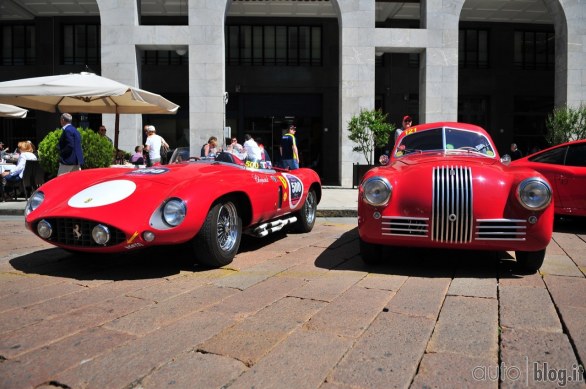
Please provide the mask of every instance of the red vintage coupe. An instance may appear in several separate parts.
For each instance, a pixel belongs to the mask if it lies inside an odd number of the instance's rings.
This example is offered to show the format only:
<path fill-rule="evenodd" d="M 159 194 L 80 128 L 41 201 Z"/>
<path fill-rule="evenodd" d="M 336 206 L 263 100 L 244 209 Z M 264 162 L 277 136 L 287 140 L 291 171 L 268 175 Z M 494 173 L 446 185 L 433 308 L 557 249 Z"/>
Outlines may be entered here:
<path fill-rule="evenodd" d="M 317 205 L 321 196 L 321 185 L 319 177 L 313 170 L 304 168 L 292 171 L 275 169 L 254 161 L 242 161 L 229 153 L 221 153 L 215 159 L 176 163 L 148 168 L 108 168 L 84 170 L 60 176 L 46 183 L 33 194 L 26 205 L 25 218 L 27 227 L 45 241 L 71 251 L 98 253 L 124 252 L 159 245 L 172 245 L 191 242 L 195 258 L 201 264 L 213 267 L 229 264 L 237 253 L 243 232 L 261 237 L 290 225 L 301 232 L 310 232 L 314 225 Z M 181 158 L 186 159 L 184 153 L 176 153 L 175 161 Z"/>
<path fill-rule="evenodd" d="M 525 167 L 532 168 L 545 176 L 552 185 L 554 198 L 555 213 L 559 215 L 580 216 L 586 216 L 586 140 L 579 140 L 557 145 L 512 162 L 510 166 Z"/>
<path fill-rule="evenodd" d="M 530 271 L 536 271 L 543 263 L 546 248 L 552 236 L 553 218 L 552 190 L 546 178 L 530 168 L 505 166 L 509 161 L 501 160 L 490 136 L 480 127 L 463 123 L 441 122 L 414 126 L 403 132 L 397 141 L 389 159 L 383 157 L 383 166 L 374 168 L 367 172 L 359 187 L 358 212 L 358 227 L 362 259 L 368 263 L 380 262 L 383 258 L 381 248 L 386 245 L 397 246 L 505 251 L 515 251 L 518 264 Z"/>

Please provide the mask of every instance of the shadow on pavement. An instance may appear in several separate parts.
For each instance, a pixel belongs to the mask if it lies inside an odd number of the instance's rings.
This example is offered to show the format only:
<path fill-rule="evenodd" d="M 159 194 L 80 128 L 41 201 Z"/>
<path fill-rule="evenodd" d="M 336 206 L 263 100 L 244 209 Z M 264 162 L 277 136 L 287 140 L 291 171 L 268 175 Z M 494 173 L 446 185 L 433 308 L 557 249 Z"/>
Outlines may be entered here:
<path fill-rule="evenodd" d="M 72 253 L 59 248 L 47 249 L 9 260 L 10 264 L 16 269 L 28 274 L 34 274 L 83 280 L 110 280 L 115 281 L 159 278 L 177 274 L 181 271 L 201 271 L 196 267 L 193 259 L 185 248 L 178 246 L 170 246 L 166 247 L 154 247 L 130 253 L 118 254 L 100 254 Z"/>
<path fill-rule="evenodd" d="M 211 269 L 197 265 L 190 243 L 172 246 L 159 246 L 126 253 L 114 254 L 94 254 L 69 252 L 60 248 L 55 248 L 38 251 L 30 254 L 14 258 L 9 261 L 14 268 L 27 274 L 35 274 L 56 277 L 61 277 L 79 280 L 110 280 L 114 281 L 127 280 L 150 279 L 172 276 L 182 271 L 197 272 L 203 272 Z M 255 251 L 287 236 L 286 232 L 279 232 L 263 238 L 256 238 L 249 236 L 243 236 L 239 252 Z"/>
<path fill-rule="evenodd" d="M 439 278 L 518 278 L 528 274 L 519 269 L 513 257 L 506 252 L 467 250 L 439 249 L 408 247 L 384 247 L 380 264 L 370 265 L 363 262 L 360 255 L 359 242 L 357 228 L 345 233 L 316 259 L 315 266 L 334 270 L 364 271 L 371 273 L 416 277 Z"/>
<path fill-rule="evenodd" d="M 571 216 L 555 217 L 554 224 L 554 232 L 568 233 L 577 234 L 586 234 L 586 217 Z"/>

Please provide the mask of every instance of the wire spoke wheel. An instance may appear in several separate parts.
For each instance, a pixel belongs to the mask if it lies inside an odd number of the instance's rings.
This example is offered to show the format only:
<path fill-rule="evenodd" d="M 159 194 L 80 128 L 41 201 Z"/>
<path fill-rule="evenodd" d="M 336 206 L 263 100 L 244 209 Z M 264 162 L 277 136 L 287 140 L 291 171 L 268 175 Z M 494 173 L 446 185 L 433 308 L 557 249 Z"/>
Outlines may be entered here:
<path fill-rule="evenodd" d="M 217 239 L 220 249 L 227 252 L 233 249 L 239 234 L 237 226 L 238 226 L 238 215 L 235 206 L 232 202 L 228 202 L 220 207 L 218 214 L 216 226 Z"/>
<path fill-rule="evenodd" d="M 304 207 L 303 211 L 308 224 L 313 224 L 315 219 L 316 212 L 317 206 L 317 201 L 316 196 L 314 191 L 309 191 L 308 196 L 306 200 L 306 207 Z"/>
<path fill-rule="evenodd" d="M 220 267 L 231 263 L 237 252 L 239 247 L 242 235 L 242 221 L 237 210 L 236 203 L 231 199 L 222 199 L 215 203 L 211 208 L 199 233 L 193 240 L 193 245 L 197 262 L 205 266 L 214 267 Z"/>

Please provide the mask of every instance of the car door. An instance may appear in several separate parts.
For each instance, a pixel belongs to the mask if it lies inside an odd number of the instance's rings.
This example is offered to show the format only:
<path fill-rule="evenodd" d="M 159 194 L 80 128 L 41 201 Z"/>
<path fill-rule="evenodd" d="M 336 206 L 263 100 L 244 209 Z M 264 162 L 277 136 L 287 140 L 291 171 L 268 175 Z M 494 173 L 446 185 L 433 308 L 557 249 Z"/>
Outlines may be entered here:
<path fill-rule="evenodd" d="M 563 208 L 563 204 L 564 200 L 559 189 L 560 185 L 564 185 L 564 177 L 568 176 L 564 174 L 566 169 L 564 163 L 568 146 L 562 146 L 544 152 L 531 157 L 528 161 L 528 166 L 536 170 L 545 176 L 552 186 L 554 198 L 554 203 L 556 208 Z"/>
<path fill-rule="evenodd" d="M 571 209 L 573 213 L 586 214 L 586 143 L 571 144 L 567 150 L 564 167 L 561 168 L 557 178 L 558 182 L 557 187 L 562 207 L 566 209 Z"/>

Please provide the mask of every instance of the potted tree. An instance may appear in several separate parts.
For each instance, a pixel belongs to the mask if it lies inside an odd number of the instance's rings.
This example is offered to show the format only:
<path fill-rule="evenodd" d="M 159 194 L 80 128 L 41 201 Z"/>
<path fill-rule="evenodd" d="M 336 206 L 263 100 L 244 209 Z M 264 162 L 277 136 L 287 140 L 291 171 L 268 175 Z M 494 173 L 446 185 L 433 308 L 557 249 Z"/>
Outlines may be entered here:
<path fill-rule="evenodd" d="M 89 128 L 77 128 L 81 135 L 84 160 L 83 169 L 102 167 L 107 167 L 113 163 L 114 155 L 114 149 L 112 144 L 108 140 Z M 59 139 L 62 133 L 62 129 L 56 129 L 46 135 L 44 139 L 38 144 L 38 151 L 40 164 L 46 173 L 51 177 L 55 177 L 57 173 L 59 165 L 59 154 L 58 145 Z"/>
<path fill-rule="evenodd" d="M 582 139 L 586 139 L 586 105 L 580 105 L 579 109 L 568 106 L 556 107 L 551 114 L 549 114 L 545 124 L 548 130 L 546 139 L 551 146 L 567 142 L 573 140 Z"/>
<path fill-rule="evenodd" d="M 357 144 L 353 147 L 353 151 L 360 152 L 366 158 L 367 165 L 355 164 L 353 172 L 353 186 L 357 186 L 363 176 L 369 169 L 373 167 L 374 152 L 375 148 L 382 148 L 388 145 L 390 137 L 395 129 L 394 125 L 388 122 L 386 113 L 380 110 L 361 110 L 360 113 L 352 117 L 348 123 L 349 139 Z"/>

